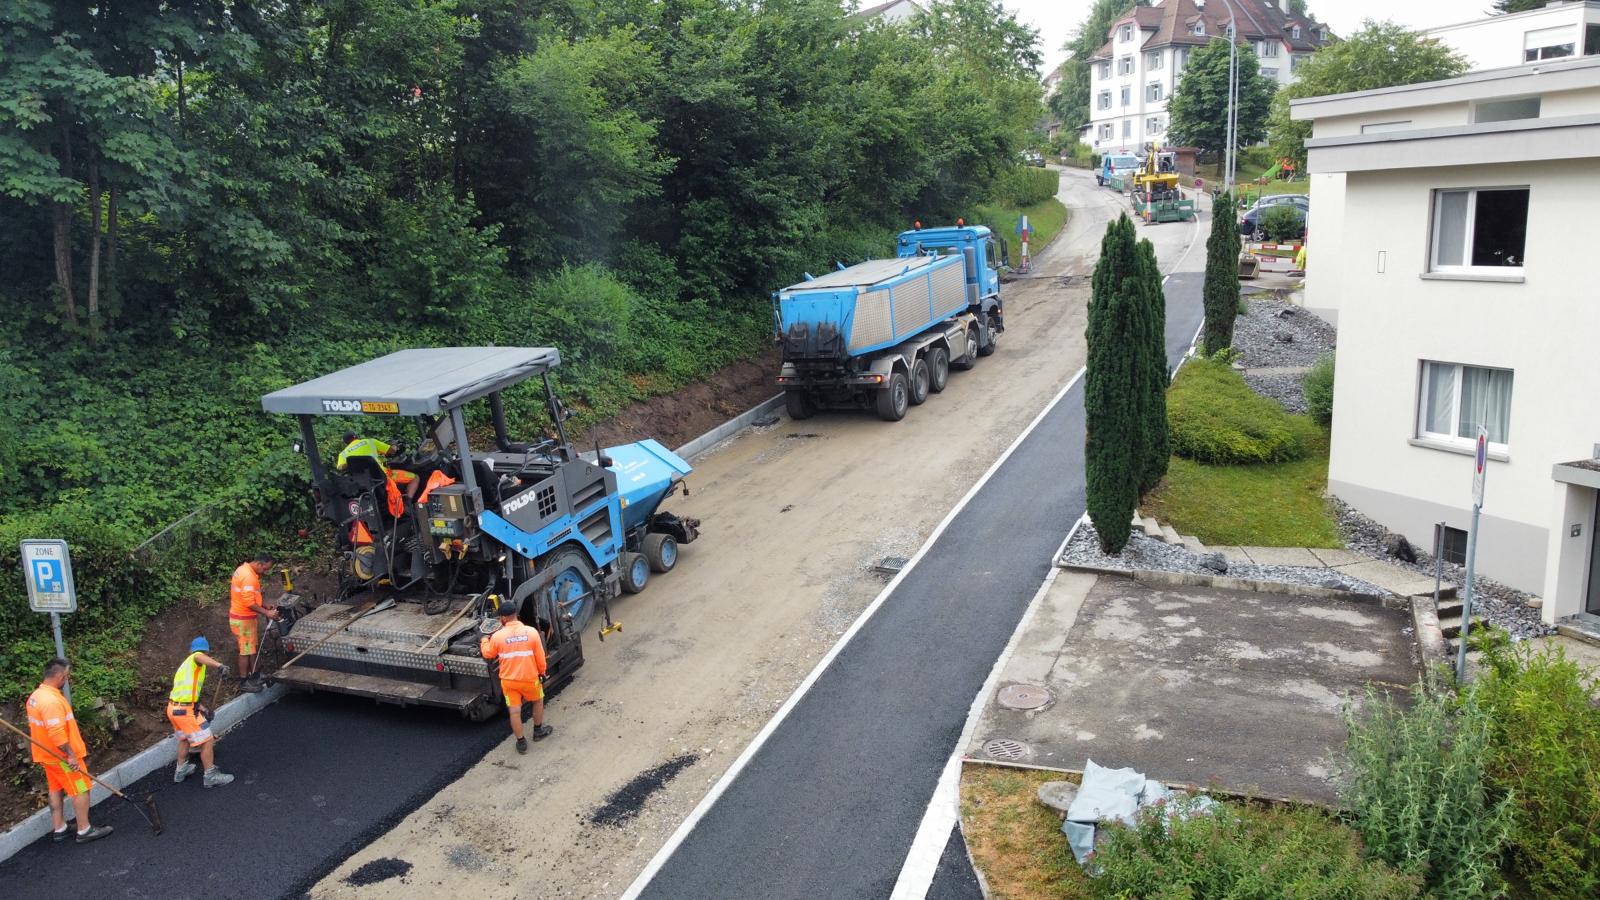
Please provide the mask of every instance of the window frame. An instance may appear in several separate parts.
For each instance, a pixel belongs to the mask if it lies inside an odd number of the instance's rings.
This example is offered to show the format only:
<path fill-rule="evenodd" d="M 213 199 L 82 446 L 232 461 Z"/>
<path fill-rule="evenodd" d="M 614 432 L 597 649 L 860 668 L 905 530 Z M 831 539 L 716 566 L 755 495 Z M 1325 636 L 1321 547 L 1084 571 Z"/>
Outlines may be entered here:
<path fill-rule="evenodd" d="M 1199 20 L 1191 28 L 1191 33 L 1195 36 L 1205 36 L 1206 32 L 1206 28 L 1204 20 Z"/>
<path fill-rule="evenodd" d="M 1488 441 L 1487 446 L 1492 458 L 1507 459 L 1510 451 L 1509 436 L 1511 420 L 1511 406 L 1515 401 L 1515 369 L 1501 367 L 1465 364 L 1438 360 L 1420 359 L 1417 373 L 1417 394 L 1414 419 L 1414 439 L 1425 444 L 1472 452 L 1476 449 L 1476 437 L 1461 437 L 1458 433 L 1461 421 L 1461 400 L 1464 371 L 1469 368 L 1487 371 L 1503 371 L 1511 374 L 1512 381 L 1512 398 L 1508 404 L 1505 430 L 1508 440 L 1504 442 Z M 1432 366 L 1451 367 L 1456 371 L 1452 382 L 1451 433 L 1447 434 L 1429 431 L 1427 427 L 1427 413 L 1429 405 L 1429 373 Z"/>
<path fill-rule="evenodd" d="M 1155 134 L 1164 133 L 1160 116 L 1151 116 L 1146 118 L 1145 126 L 1147 134 Z"/>
<path fill-rule="evenodd" d="M 1258 71 L 1259 76 L 1275 81 L 1279 81 L 1279 67 L 1261 67 Z"/>
<path fill-rule="evenodd" d="M 1119 76 L 1131 74 L 1136 70 L 1135 59 L 1134 55 L 1124 55 L 1118 59 L 1117 74 Z"/>
<path fill-rule="evenodd" d="M 1291 39 L 1300 39 L 1301 35 L 1301 29 L 1299 25 L 1295 25 L 1291 27 Z"/>
<path fill-rule="evenodd" d="M 1524 243 L 1522 264 L 1515 266 L 1477 266 L 1470 263 L 1473 254 L 1476 225 L 1476 208 L 1478 194 L 1483 191 L 1509 191 L 1520 190 L 1528 193 L 1529 218 L 1532 210 L 1532 193 L 1530 184 L 1516 185 L 1491 185 L 1467 187 L 1436 188 L 1431 191 L 1426 272 L 1434 275 L 1483 276 L 1520 279 L 1526 274 L 1527 220 L 1524 221 Z M 1468 193 L 1462 257 L 1463 263 L 1459 265 L 1442 264 L 1438 262 L 1442 230 L 1440 226 L 1443 198 L 1447 193 Z"/>
<path fill-rule="evenodd" d="M 1096 99 L 1097 109 L 1108 110 L 1112 108 L 1112 93 L 1108 88 L 1099 92 Z"/>
<path fill-rule="evenodd" d="M 1162 82 L 1157 81 L 1155 82 L 1150 82 L 1146 84 L 1145 97 L 1145 102 L 1159 102 L 1164 99 Z"/>
<path fill-rule="evenodd" d="M 1279 42 L 1275 40 L 1267 40 L 1262 43 L 1262 52 L 1261 54 L 1263 58 L 1279 58 L 1281 46 Z"/>
<path fill-rule="evenodd" d="M 1112 77 L 1112 61 L 1109 59 L 1101 61 L 1100 66 L 1100 79 L 1108 79 Z"/>
<path fill-rule="evenodd" d="M 1132 118 L 1123 118 L 1123 132 L 1122 136 L 1125 141 L 1132 136 Z"/>
<path fill-rule="evenodd" d="M 1152 71 L 1164 69 L 1163 50 L 1153 50 L 1145 52 L 1145 67 L 1147 71 Z"/>
<path fill-rule="evenodd" d="M 1124 108 L 1128 107 L 1132 105 L 1131 96 L 1131 85 L 1122 85 L 1120 93 L 1120 106 Z"/>
<path fill-rule="evenodd" d="M 1119 42 L 1128 42 L 1132 40 L 1132 34 L 1133 26 L 1125 24 L 1119 27 Z"/>

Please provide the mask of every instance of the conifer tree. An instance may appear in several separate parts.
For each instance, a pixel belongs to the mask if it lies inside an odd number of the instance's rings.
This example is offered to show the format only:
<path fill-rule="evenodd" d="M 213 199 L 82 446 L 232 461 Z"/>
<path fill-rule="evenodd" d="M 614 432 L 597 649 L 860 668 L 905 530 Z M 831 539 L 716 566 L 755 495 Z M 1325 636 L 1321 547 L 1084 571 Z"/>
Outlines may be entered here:
<path fill-rule="evenodd" d="M 1144 312 L 1140 319 L 1144 332 L 1142 344 L 1145 363 L 1141 417 L 1144 423 L 1144 440 L 1145 460 L 1139 484 L 1140 497 L 1152 490 L 1166 474 L 1170 450 L 1166 406 L 1166 395 L 1170 380 L 1166 349 L 1165 316 L 1165 299 L 1159 267 L 1153 245 L 1148 239 L 1141 239 L 1137 248 L 1137 279 L 1140 289 L 1137 294 L 1144 306 Z"/>
<path fill-rule="evenodd" d="M 1231 193 L 1225 191 L 1217 197 L 1214 204 L 1211 231 L 1207 245 L 1207 259 L 1203 289 L 1204 327 L 1202 345 L 1206 354 L 1214 354 L 1231 346 L 1240 295 L 1238 259 L 1241 246 Z"/>
<path fill-rule="evenodd" d="M 1145 423 L 1141 416 L 1143 386 L 1148 380 L 1149 366 L 1141 339 L 1143 331 L 1138 257 L 1133 225 L 1125 213 L 1107 228 L 1095 270 L 1087 330 L 1088 354 L 1085 380 L 1087 508 L 1104 552 L 1118 554 L 1128 541 L 1145 465 Z"/>

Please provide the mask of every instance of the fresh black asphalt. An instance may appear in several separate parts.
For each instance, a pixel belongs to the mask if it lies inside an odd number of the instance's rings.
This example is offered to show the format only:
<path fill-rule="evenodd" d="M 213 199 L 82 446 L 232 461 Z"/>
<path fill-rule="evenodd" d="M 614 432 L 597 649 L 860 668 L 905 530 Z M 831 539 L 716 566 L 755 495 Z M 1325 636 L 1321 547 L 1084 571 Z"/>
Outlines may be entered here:
<path fill-rule="evenodd" d="M 944 764 L 954 750 L 969 707 L 1053 562 L 1051 556 L 1085 508 L 1083 392 L 1081 380 L 1043 419 L 962 510 L 818 679 L 643 891 L 647 898 L 880 898 L 889 896 Z M 1172 276 L 1166 287 L 1168 356 L 1174 365 L 1186 350 L 1202 318 L 1199 272 Z M 947 846 L 940 896 L 963 897 L 961 862 Z"/>
<path fill-rule="evenodd" d="M 889 894 L 943 764 L 954 748 L 968 707 L 1050 565 L 1049 556 L 1084 509 L 1081 382 L 1042 422 L 975 497 L 823 675 L 656 877 L 647 892 L 652 897 L 883 897 Z M 175 786 L 165 766 L 132 787 L 132 796 L 155 792 L 166 832 L 154 837 L 134 811 L 115 799 L 95 807 L 95 822 L 116 826 L 113 837 L 87 846 L 41 840 L 0 865 L 0 898 L 142 898 L 226 900 L 297 896 L 457 778 L 504 738 L 503 720 L 473 727 L 450 713 L 395 709 L 335 696 L 288 697 L 249 719 L 218 746 L 219 764 L 239 778 L 227 787 L 203 790 L 197 777 Z M 1200 275 L 1185 273 L 1167 283 L 1169 359 L 1181 357 L 1200 321 Z M 974 896 L 975 883 L 954 834 L 932 895 L 949 898 Z"/>

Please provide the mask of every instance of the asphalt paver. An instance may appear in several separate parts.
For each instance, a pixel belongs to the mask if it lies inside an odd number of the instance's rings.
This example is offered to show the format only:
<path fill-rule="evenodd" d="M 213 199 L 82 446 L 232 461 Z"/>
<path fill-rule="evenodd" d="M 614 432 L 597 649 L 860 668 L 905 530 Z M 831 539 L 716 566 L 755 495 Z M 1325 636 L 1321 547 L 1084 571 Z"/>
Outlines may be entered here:
<path fill-rule="evenodd" d="M 1052 554 L 1085 508 L 1083 391 L 1080 379 L 992 475 L 819 678 L 642 891 L 647 898 L 815 898 L 880 898 L 889 896 L 944 764 L 954 750 L 968 709 L 1052 563 Z M 1175 366 L 1201 323 L 1201 273 L 1178 273 L 1166 283 L 1168 356 Z"/>

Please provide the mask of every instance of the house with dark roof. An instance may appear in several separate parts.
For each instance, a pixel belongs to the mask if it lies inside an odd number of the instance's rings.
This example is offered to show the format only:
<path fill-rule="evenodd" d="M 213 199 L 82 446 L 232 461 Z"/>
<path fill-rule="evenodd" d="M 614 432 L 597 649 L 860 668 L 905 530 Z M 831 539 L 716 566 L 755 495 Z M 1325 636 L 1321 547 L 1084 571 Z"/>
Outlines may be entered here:
<path fill-rule="evenodd" d="M 1134 150 L 1150 142 L 1165 142 L 1168 123 L 1167 102 L 1176 88 L 1192 51 L 1214 39 L 1227 39 L 1230 3 L 1239 44 L 1258 59 L 1261 74 L 1282 86 L 1293 82 L 1295 69 L 1311 54 L 1334 38 L 1327 27 L 1308 16 L 1294 16 L 1273 0 L 1164 0 L 1156 6 L 1134 8 L 1110 27 L 1105 45 L 1090 59 L 1090 121 L 1084 130 L 1083 141 L 1099 152 L 1122 149 Z"/>

